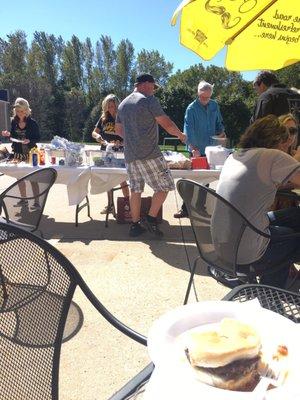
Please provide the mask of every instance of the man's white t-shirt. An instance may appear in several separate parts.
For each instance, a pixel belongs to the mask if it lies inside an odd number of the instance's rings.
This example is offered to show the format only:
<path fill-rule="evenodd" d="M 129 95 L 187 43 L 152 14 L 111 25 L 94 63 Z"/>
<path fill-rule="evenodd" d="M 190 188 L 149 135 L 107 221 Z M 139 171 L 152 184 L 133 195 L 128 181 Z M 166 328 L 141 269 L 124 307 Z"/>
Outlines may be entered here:
<path fill-rule="evenodd" d="M 247 150 L 238 150 L 228 157 L 223 167 L 217 188 L 217 193 L 223 197 L 238 209 L 254 226 L 265 233 L 269 233 L 269 221 L 267 214 L 274 201 L 277 189 L 280 184 L 286 183 L 295 172 L 300 170 L 300 163 L 289 155 L 279 150 L 262 148 L 256 148 Z M 257 234 L 252 230 L 246 229 L 242 237 L 238 257 L 238 264 L 249 264 L 261 258 L 265 251 L 270 240 Z M 223 232 L 230 232 L 230 227 L 223 227 Z"/>

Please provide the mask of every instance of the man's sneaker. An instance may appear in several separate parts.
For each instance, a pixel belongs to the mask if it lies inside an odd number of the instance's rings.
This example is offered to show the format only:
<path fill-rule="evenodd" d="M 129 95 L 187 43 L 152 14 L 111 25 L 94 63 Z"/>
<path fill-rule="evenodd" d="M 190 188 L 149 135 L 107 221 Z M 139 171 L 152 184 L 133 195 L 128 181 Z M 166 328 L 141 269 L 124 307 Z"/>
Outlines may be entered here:
<path fill-rule="evenodd" d="M 20 207 L 27 206 L 28 204 L 28 200 L 24 199 L 19 200 L 15 205 L 14 203 L 14 207 Z"/>
<path fill-rule="evenodd" d="M 158 238 L 162 238 L 164 235 L 162 231 L 160 230 L 156 221 L 148 221 L 150 220 L 146 217 L 144 221 L 145 224 L 149 232 L 153 234 L 154 236 Z"/>
<path fill-rule="evenodd" d="M 108 213 L 112 213 L 113 211 L 113 207 L 111 206 L 109 207 L 107 206 L 99 213 L 105 215 Z"/>
<path fill-rule="evenodd" d="M 187 211 L 186 211 L 182 209 L 181 208 L 178 212 L 173 215 L 174 218 L 187 218 L 188 216 L 188 215 Z"/>
<path fill-rule="evenodd" d="M 33 205 L 29 208 L 32 210 L 37 210 L 41 208 L 40 204 L 37 202 L 33 203 Z"/>
<path fill-rule="evenodd" d="M 140 220 L 139 222 L 133 223 L 131 224 L 129 232 L 129 236 L 132 237 L 136 237 L 146 232 L 146 229 L 142 226 Z"/>

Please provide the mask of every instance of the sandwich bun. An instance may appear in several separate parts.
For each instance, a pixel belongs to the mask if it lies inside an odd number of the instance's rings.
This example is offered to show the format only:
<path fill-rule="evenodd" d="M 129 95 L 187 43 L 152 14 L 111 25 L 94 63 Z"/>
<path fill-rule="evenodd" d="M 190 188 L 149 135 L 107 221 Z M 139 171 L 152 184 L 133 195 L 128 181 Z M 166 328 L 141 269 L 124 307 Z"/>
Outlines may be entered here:
<path fill-rule="evenodd" d="M 239 321 L 232 319 L 226 318 L 221 321 L 219 331 L 214 331 L 200 332 L 194 331 L 190 333 L 187 345 L 191 366 L 197 366 L 215 368 L 223 366 L 239 359 L 252 358 L 257 355 L 261 347 L 261 341 L 259 336 L 253 328 Z"/>
<path fill-rule="evenodd" d="M 198 379 L 207 384 L 217 387 L 230 390 L 247 390 L 244 388 L 257 384 L 257 368 L 260 357 L 261 341 L 260 337 L 256 331 L 249 325 L 234 319 L 226 318 L 221 321 L 217 330 L 200 332 L 194 331 L 189 332 L 186 342 L 185 351 L 188 359 L 191 365 L 197 373 Z"/>

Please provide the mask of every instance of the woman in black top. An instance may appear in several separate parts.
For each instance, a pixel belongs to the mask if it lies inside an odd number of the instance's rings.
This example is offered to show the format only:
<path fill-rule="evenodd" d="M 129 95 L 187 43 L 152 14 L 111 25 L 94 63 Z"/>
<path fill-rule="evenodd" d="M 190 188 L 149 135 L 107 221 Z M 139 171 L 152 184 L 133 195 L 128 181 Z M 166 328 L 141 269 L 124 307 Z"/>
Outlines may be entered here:
<path fill-rule="evenodd" d="M 105 97 L 102 103 L 102 113 L 100 118 L 97 122 L 94 131 L 92 132 L 92 136 L 96 141 L 102 145 L 106 145 L 106 142 L 116 144 L 116 146 L 120 146 L 123 142 L 123 138 L 115 134 L 115 120 L 118 106 L 119 102 L 117 97 L 113 94 L 109 94 L 109 95 Z"/>
<path fill-rule="evenodd" d="M 14 105 L 13 117 L 11 121 L 11 131 L 2 131 L 2 136 L 11 138 L 12 144 L 12 150 L 15 158 L 21 161 L 27 161 L 29 156 L 29 152 L 31 148 L 35 147 L 37 142 L 40 138 L 39 128 L 35 120 L 31 118 L 31 110 L 28 101 L 22 98 L 17 98 Z"/>
<path fill-rule="evenodd" d="M 123 143 L 123 138 L 115 134 L 115 121 L 119 102 L 117 97 L 112 94 L 108 94 L 104 99 L 102 103 L 102 113 L 100 118 L 97 123 L 93 132 L 92 133 L 92 137 L 99 143 L 103 146 L 109 143 L 113 143 L 118 148 L 122 147 Z M 127 182 L 124 181 L 120 183 L 124 197 L 129 197 L 129 191 Z M 108 196 L 108 203 L 111 204 L 112 196 L 112 191 L 107 192 Z M 102 212 L 103 214 L 107 214 L 107 206 Z"/>
<path fill-rule="evenodd" d="M 17 98 L 14 105 L 13 117 L 11 121 L 11 131 L 2 131 L 2 136 L 9 137 L 12 142 L 12 150 L 14 155 L 14 159 L 20 161 L 28 161 L 29 157 L 29 152 L 31 148 L 35 147 L 40 138 L 39 128 L 35 120 L 31 119 L 31 110 L 28 101 L 22 98 Z M 26 187 L 24 182 L 20 182 L 19 185 L 20 194 L 25 199 L 21 199 L 17 205 L 21 207 L 28 207 L 28 202 L 26 199 Z M 35 197 L 39 192 L 38 183 L 31 182 L 33 194 Z M 31 209 L 36 209 L 41 208 L 37 200 L 31 207 Z"/>

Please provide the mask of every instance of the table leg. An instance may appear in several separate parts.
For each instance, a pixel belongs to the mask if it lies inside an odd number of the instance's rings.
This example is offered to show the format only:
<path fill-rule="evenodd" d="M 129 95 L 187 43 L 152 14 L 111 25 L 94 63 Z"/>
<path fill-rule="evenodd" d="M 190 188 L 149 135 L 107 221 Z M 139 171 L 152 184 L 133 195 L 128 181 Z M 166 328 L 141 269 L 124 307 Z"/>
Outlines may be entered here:
<path fill-rule="evenodd" d="M 90 219 L 92 219 L 90 213 L 90 205 L 88 196 L 86 196 L 85 199 L 85 203 L 81 205 L 79 204 L 78 203 L 76 207 L 75 218 L 75 226 L 78 227 L 78 215 L 81 210 L 86 207 L 87 207 L 87 214 Z"/>

